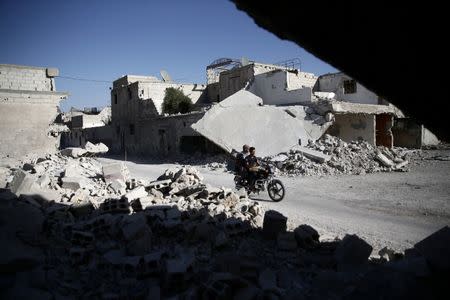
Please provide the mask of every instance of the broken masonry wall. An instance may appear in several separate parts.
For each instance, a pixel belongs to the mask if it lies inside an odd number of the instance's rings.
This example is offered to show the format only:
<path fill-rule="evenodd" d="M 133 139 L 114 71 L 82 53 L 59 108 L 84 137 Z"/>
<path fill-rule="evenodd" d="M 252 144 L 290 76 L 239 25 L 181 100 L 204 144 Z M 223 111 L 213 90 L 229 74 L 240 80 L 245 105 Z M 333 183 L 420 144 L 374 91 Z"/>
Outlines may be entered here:
<path fill-rule="evenodd" d="M 84 148 L 88 141 L 94 144 L 101 143 L 105 144 L 109 148 L 111 147 L 113 139 L 113 128 L 110 124 L 105 126 L 95 127 L 80 129 L 82 128 L 77 128 L 73 129 L 69 132 L 62 134 L 61 139 L 61 143 L 62 147 L 79 147 Z"/>
<path fill-rule="evenodd" d="M 60 140 L 60 135 L 50 133 L 50 126 L 54 121 L 58 114 L 58 105 L 61 100 L 67 97 L 68 93 L 55 92 L 55 86 L 53 77 L 58 75 L 57 69 L 10 65 L 0 65 L 0 155 L 6 155 L 17 157 L 36 152 L 55 152 L 59 146 Z"/>
<path fill-rule="evenodd" d="M 378 96 L 374 93 L 362 85 L 356 82 L 356 91 L 351 93 L 346 93 L 344 89 L 344 81 L 353 80 L 352 78 L 341 72 L 337 73 L 323 75 L 318 78 L 318 83 L 316 87 L 315 91 L 326 92 L 332 92 L 336 94 L 335 99 L 348 102 L 368 104 L 380 104 L 380 100 Z"/>
<path fill-rule="evenodd" d="M 440 143 L 440 142 L 436 136 L 422 125 L 420 125 L 413 120 L 409 118 L 396 118 L 392 130 L 394 138 L 394 146 L 400 147 L 413 148 L 420 148 L 424 146 L 431 145 L 436 145 Z"/>
<path fill-rule="evenodd" d="M 136 130 L 135 142 L 131 142 L 125 141 L 124 144 L 128 154 L 134 154 L 144 156 L 149 156 L 154 155 L 158 156 L 176 155 L 181 153 L 181 144 L 183 137 L 200 136 L 189 126 L 203 117 L 204 112 L 194 112 L 194 113 L 175 115 L 148 119 L 139 121 Z"/>
<path fill-rule="evenodd" d="M 220 73 L 219 82 L 219 94 L 220 102 L 235 93 L 244 88 L 247 83 L 248 82 L 253 80 L 255 73 L 254 66 L 255 65 L 252 64 L 239 68 L 226 71 Z"/>
<path fill-rule="evenodd" d="M 139 143 L 135 133 L 140 119 L 154 118 L 158 117 L 162 112 L 162 104 L 165 94 L 165 90 L 170 87 L 179 88 L 195 103 L 203 97 L 206 97 L 205 85 L 191 84 L 182 84 L 162 82 L 153 77 L 135 76 L 126 76 L 115 81 L 113 85 L 114 87 L 111 91 L 111 105 L 112 141 L 111 150 L 112 153 L 121 153 L 125 148 L 124 143 L 128 143 L 135 144 Z M 136 146 L 127 147 L 133 150 Z M 137 81 L 129 83 L 132 79 Z"/>
<path fill-rule="evenodd" d="M 334 124 L 325 132 L 331 135 L 336 136 L 347 142 L 349 142 L 362 139 L 372 145 L 376 145 L 375 124 L 375 115 L 365 114 L 336 114 Z"/>
<path fill-rule="evenodd" d="M 257 75 L 255 75 L 254 80 L 248 89 L 249 91 L 262 98 L 265 105 L 275 105 L 311 102 L 312 96 L 312 91 L 311 87 L 304 87 L 300 84 L 304 81 L 294 76 L 296 75 L 283 70 L 277 70 Z"/>

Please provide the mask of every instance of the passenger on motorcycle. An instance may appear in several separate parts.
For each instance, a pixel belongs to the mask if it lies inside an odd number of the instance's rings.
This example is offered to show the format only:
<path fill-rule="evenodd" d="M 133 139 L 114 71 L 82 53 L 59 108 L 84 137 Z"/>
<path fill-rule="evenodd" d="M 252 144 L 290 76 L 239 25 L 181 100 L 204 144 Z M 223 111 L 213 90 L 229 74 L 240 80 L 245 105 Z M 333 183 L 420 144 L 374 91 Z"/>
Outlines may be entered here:
<path fill-rule="evenodd" d="M 245 158 L 246 162 L 246 166 L 248 171 L 249 185 L 252 190 L 254 188 L 254 184 L 256 180 L 259 169 L 260 164 L 259 161 L 255 155 L 255 147 L 251 147 L 249 148 L 250 154 Z"/>
<path fill-rule="evenodd" d="M 235 165 L 235 170 L 236 174 L 240 175 L 242 179 L 247 179 L 247 173 L 246 158 L 249 154 L 249 145 L 245 144 L 244 146 L 243 144 L 243 150 L 237 154 Z"/>

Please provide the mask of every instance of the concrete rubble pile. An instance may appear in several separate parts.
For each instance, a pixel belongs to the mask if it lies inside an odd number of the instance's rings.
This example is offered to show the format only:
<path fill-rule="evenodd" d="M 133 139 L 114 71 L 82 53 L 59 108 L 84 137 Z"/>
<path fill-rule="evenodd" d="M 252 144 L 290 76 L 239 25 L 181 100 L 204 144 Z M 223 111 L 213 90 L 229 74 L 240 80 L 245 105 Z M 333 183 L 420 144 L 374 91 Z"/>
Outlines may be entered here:
<path fill-rule="evenodd" d="M 131 178 L 123 163 L 100 164 L 95 158 L 87 157 L 74 158 L 59 154 L 42 157 L 25 163 L 19 168 L 11 169 L 6 188 L 0 190 L 0 212 L 1 242 L 0 265 L 2 281 L 1 298 L 53 299 L 58 298 L 158 299 L 290 299 L 304 297 L 337 299 L 371 293 L 369 282 L 376 282 L 377 286 L 395 282 L 393 289 L 400 294 L 414 292 L 425 282 L 432 282 L 436 272 L 448 274 L 449 267 L 447 254 L 450 246 L 450 229 L 446 227 L 403 253 L 396 253 L 385 247 L 376 258 L 369 258 L 373 247 L 355 235 L 347 235 L 341 240 L 321 240 L 316 229 L 304 224 L 291 231 L 287 230 L 287 218 L 276 211 L 265 211 L 245 194 L 205 185 L 198 170 L 190 166 L 182 166 L 167 170 L 155 180 Z M 378 289 L 375 293 L 390 293 L 388 289 Z"/>
<path fill-rule="evenodd" d="M 425 296 L 428 286 L 424 285 L 449 272 L 448 254 L 450 243 L 450 228 L 444 228 L 402 253 L 397 253 L 387 248 L 381 250 L 378 257 L 369 258 L 373 248 L 356 235 L 347 235 L 341 240 L 322 240 L 315 229 L 305 224 L 292 231 L 287 230 L 287 218 L 278 212 L 270 210 L 264 213 L 257 203 L 224 188 L 214 188 L 203 184 L 201 176 L 194 167 L 181 167 L 168 170 L 155 181 L 139 180 L 127 177 L 126 171 L 120 163 L 103 166 L 109 179 L 98 185 L 96 194 L 106 194 L 103 199 L 92 197 L 83 198 L 86 202 L 80 203 L 79 193 L 85 189 L 78 188 L 70 200 L 48 201 L 34 195 L 18 197 L 3 189 L 0 194 L 0 226 L 2 230 L 0 263 L 2 282 L 1 298 L 58 299 L 62 298 L 131 299 L 326 299 L 358 298 L 362 295 L 375 295 L 377 299 L 389 296 Z M 98 166 L 81 172 L 101 175 L 101 168 L 92 158 L 68 159 L 69 164 Z M 124 180 L 126 184 L 121 196 L 109 194 L 108 188 L 117 180 Z M 58 167 L 46 169 L 52 177 L 58 176 L 55 170 L 65 166 L 61 157 L 53 160 Z M 41 174 L 27 166 L 26 175 Z M 384 289 L 374 288 L 387 285 Z"/>
<path fill-rule="evenodd" d="M 302 175 L 313 176 L 348 174 L 358 175 L 367 173 L 397 171 L 408 171 L 408 165 L 414 152 L 405 148 L 399 148 L 375 147 L 364 141 L 353 141 L 349 143 L 331 135 L 325 134 L 322 138 L 314 142 L 309 142 L 306 148 L 298 147 L 294 147 L 288 152 L 281 153 L 275 156 L 267 157 L 263 159 L 267 162 L 271 162 L 283 173 L 290 176 Z"/>

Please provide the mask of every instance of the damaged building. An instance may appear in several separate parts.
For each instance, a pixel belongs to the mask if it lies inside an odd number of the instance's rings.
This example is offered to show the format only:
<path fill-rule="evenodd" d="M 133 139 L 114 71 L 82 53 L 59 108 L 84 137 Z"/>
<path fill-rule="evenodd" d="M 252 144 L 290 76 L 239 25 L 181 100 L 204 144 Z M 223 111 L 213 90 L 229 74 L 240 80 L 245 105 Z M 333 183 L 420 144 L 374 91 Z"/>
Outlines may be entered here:
<path fill-rule="evenodd" d="M 205 84 L 186 84 L 176 83 L 166 77 L 162 80 L 152 76 L 143 76 L 127 75 L 114 81 L 111 96 L 113 141 L 111 148 L 114 153 L 146 156 L 151 155 L 174 155 L 182 152 L 191 153 L 197 151 L 215 152 L 218 148 L 189 127 L 202 117 L 205 112 L 203 108 L 208 102 Z M 164 115 L 162 107 L 165 94 L 167 88 L 180 89 L 194 104 L 194 111 L 187 114 L 175 115 Z"/>
<path fill-rule="evenodd" d="M 407 116 L 400 110 L 385 99 L 377 95 L 352 78 L 342 72 L 320 75 L 314 88 L 314 94 L 319 97 L 327 99 L 331 101 L 327 105 L 330 111 L 336 113 L 335 123 L 330 129 L 329 134 L 338 136 L 347 141 L 360 138 L 374 145 L 393 146 L 413 148 L 419 148 L 430 145 L 435 145 L 440 142 L 433 133 Z M 360 131 L 362 135 L 358 135 Z"/>
<path fill-rule="evenodd" d="M 54 68 L 22 66 L 18 65 L 0 64 L 0 97 L 1 101 L 0 106 L 0 141 L 0 154 L 7 156 L 18 156 L 25 155 L 32 152 L 52 152 L 58 149 L 60 141 L 60 132 L 65 128 L 53 124 L 58 114 L 58 108 L 60 101 L 68 96 L 68 93 L 56 91 L 55 80 L 59 73 L 58 69 Z"/>
<path fill-rule="evenodd" d="M 64 121 L 71 130 L 62 134 L 61 143 L 64 147 L 84 147 L 88 141 L 92 143 L 103 143 L 109 147 L 112 143 L 111 112 L 111 107 L 108 106 L 100 110 L 98 107 L 86 108 L 80 110 L 73 108 L 67 113 L 64 114 Z"/>
<path fill-rule="evenodd" d="M 421 147 L 427 143 L 438 142 L 429 131 L 418 124 L 415 128 L 399 109 L 341 72 L 319 76 L 298 69 L 299 61 L 294 59 L 280 64 L 268 64 L 242 59 L 221 58 L 214 61 L 206 67 L 207 85 L 175 83 L 166 77 L 161 80 L 155 77 L 127 75 L 115 81 L 111 93 L 112 121 L 112 148 L 115 153 L 143 155 L 176 155 L 182 153 L 231 151 L 246 143 L 257 146 L 259 156 L 271 155 L 291 149 L 295 146 L 304 146 L 326 134 L 336 136 L 345 141 L 363 140 L 374 146 L 385 146 L 389 148 L 394 146 Z M 178 88 L 194 102 L 194 110 L 188 113 L 171 115 L 163 114 L 162 108 L 165 92 L 168 87 Z"/>

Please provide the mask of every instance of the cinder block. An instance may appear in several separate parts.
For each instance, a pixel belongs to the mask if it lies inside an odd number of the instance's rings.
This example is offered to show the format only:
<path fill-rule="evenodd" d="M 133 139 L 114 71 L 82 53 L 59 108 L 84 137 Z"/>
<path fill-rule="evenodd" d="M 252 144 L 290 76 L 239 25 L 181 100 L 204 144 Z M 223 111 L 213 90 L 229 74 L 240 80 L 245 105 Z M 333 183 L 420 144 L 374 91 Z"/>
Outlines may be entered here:
<path fill-rule="evenodd" d="M 287 227 L 287 217 L 276 211 L 270 210 L 265 213 L 263 223 L 263 233 L 266 238 L 271 239 L 276 239 L 279 233 L 281 232 L 285 232 Z"/>
<path fill-rule="evenodd" d="M 335 258 L 337 262 L 338 266 L 338 270 L 345 270 L 360 266 L 366 263 L 372 251 L 373 247 L 356 235 L 346 235 L 340 243 L 337 248 L 335 254 Z"/>

